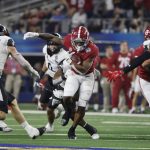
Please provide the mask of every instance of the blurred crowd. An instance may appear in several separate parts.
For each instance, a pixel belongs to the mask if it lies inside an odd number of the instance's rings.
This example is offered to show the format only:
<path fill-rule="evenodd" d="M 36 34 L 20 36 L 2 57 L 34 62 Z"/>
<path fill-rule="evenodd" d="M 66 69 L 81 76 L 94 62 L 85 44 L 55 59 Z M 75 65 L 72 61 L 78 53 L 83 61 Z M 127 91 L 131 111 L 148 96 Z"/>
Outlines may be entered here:
<path fill-rule="evenodd" d="M 91 0 L 57 0 L 52 3 L 49 1 L 42 6 L 34 9 L 30 9 L 30 6 L 25 10 L 17 21 L 13 22 L 12 27 L 12 31 L 16 33 L 29 31 L 36 32 L 68 32 L 74 27 L 81 25 L 88 26 L 89 31 L 93 32 L 116 33 L 120 32 L 125 33 L 131 33 L 142 32 L 145 27 L 149 23 L 150 9 L 150 1 L 148 0 Z"/>

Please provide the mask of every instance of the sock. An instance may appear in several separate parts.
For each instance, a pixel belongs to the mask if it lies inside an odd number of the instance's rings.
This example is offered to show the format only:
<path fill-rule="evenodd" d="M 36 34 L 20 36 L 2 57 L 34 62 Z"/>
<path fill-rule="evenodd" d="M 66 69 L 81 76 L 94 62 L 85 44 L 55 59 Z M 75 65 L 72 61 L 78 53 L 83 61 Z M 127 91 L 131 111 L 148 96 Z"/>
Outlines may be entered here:
<path fill-rule="evenodd" d="M 30 126 L 28 122 L 26 121 L 24 121 L 24 122 L 20 124 L 24 129 L 28 128 Z"/>
<path fill-rule="evenodd" d="M 53 124 L 47 123 L 45 127 L 48 128 L 52 127 Z"/>

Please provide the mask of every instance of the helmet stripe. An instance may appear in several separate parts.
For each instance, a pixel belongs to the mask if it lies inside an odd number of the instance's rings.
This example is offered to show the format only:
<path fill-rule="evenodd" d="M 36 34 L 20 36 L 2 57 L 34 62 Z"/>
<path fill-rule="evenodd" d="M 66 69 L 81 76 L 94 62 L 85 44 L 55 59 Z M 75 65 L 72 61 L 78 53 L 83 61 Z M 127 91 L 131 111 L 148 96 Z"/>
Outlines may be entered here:
<path fill-rule="evenodd" d="M 80 26 L 78 32 L 78 38 L 80 38 L 80 34 L 82 26 Z"/>

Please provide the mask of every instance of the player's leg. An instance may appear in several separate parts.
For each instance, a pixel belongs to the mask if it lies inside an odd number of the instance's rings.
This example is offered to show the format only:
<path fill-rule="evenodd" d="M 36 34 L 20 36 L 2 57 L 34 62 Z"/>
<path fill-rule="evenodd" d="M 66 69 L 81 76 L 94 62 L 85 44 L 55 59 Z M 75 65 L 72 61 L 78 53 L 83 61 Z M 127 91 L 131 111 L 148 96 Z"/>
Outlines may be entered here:
<path fill-rule="evenodd" d="M 147 104 L 147 100 L 146 102 L 145 98 L 143 98 L 141 103 L 140 112 L 141 113 L 145 113 L 145 109 Z"/>
<path fill-rule="evenodd" d="M 134 83 L 134 87 L 133 88 L 134 92 L 132 100 L 132 107 L 129 112 L 130 114 L 135 113 L 136 113 L 137 105 L 137 101 L 139 94 L 141 91 L 139 83 L 139 76 L 137 75 L 135 80 Z"/>
<path fill-rule="evenodd" d="M 8 101 L 6 101 L 5 96 L 6 98 L 4 91 L 4 89 L 2 84 L 2 80 L 0 77 L 0 131 L 7 132 L 13 131 L 12 130 L 12 129 L 8 127 L 6 123 L 3 121 L 6 119 L 6 115 L 8 112 L 8 106 L 7 108 Z"/>
<path fill-rule="evenodd" d="M 9 104 L 12 114 L 15 119 L 25 130 L 29 136 L 30 137 L 34 139 L 35 138 L 41 135 L 45 132 L 45 128 L 44 127 L 40 128 L 35 128 L 30 125 L 26 120 L 24 116 L 20 110 L 20 109 L 17 103 L 16 99 L 15 99 L 11 101 L 11 104 L 9 101 Z M 10 96 L 9 97 L 10 99 Z"/>
<path fill-rule="evenodd" d="M 49 99 L 52 95 L 53 93 L 53 89 L 52 84 L 51 86 L 49 82 L 47 82 L 44 89 L 42 90 L 41 95 L 39 101 L 40 99 L 41 106 L 43 109 L 44 111 L 47 107 L 47 105 L 49 101 Z"/>
<path fill-rule="evenodd" d="M 110 99 L 111 95 L 110 97 L 111 93 L 111 86 L 110 88 L 111 85 L 110 84 L 105 77 L 102 77 L 101 82 L 100 81 L 101 85 L 103 94 L 103 107 L 102 112 L 109 112 L 110 104 Z"/>
<path fill-rule="evenodd" d="M 112 83 L 112 113 L 117 113 L 118 111 L 118 107 L 119 97 L 120 91 L 122 87 L 122 83 L 121 79 L 118 79 Z"/>
<path fill-rule="evenodd" d="M 85 114 L 85 109 L 88 102 L 92 94 L 94 85 L 94 75 L 92 73 L 89 75 L 84 77 L 81 83 L 80 87 L 79 96 L 79 100 L 77 105 L 78 107 L 76 112 L 75 113 L 73 123 L 71 127 L 68 132 L 68 138 L 72 139 L 76 139 L 75 130 L 80 121 L 82 120 Z"/>
<path fill-rule="evenodd" d="M 147 101 L 149 105 L 150 108 L 150 82 L 147 81 L 141 78 L 140 77 L 139 81 L 141 89 L 143 95 Z"/>
<path fill-rule="evenodd" d="M 62 124 L 63 126 L 67 125 L 70 117 L 71 117 L 72 111 L 73 109 L 74 111 L 75 106 L 75 102 L 73 101 L 73 97 L 79 88 L 80 83 L 79 82 L 78 75 L 75 75 L 74 73 L 72 74 L 71 74 L 67 77 L 64 88 L 64 96 L 63 100 L 64 104 L 65 113 L 62 118 Z"/>
<path fill-rule="evenodd" d="M 139 92 L 134 92 L 134 94 L 132 100 L 132 107 L 129 112 L 130 114 L 135 113 L 136 113 L 137 101 L 138 95 L 139 97 Z"/>
<path fill-rule="evenodd" d="M 6 91 L 11 92 L 11 91 L 13 87 L 13 79 L 14 81 L 13 76 L 12 74 L 8 74 L 6 77 L 5 86 Z"/>
<path fill-rule="evenodd" d="M 14 77 L 13 90 L 13 95 L 14 95 L 17 100 L 19 95 L 19 94 L 22 82 L 21 75 L 15 75 Z"/>
<path fill-rule="evenodd" d="M 99 139 L 100 137 L 98 133 L 96 128 L 84 121 L 86 120 L 82 119 L 79 123 L 79 125 L 83 128 L 90 134 L 91 138 L 95 140 L 95 139 Z"/>
<path fill-rule="evenodd" d="M 53 94 L 51 98 L 49 99 L 47 111 L 48 122 L 46 126 L 46 132 L 50 132 L 54 131 L 54 125 L 53 127 L 54 120 L 57 116 L 56 117 L 55 111 L 59 104 L 62 102 L 63 98 L 63 90 L 59 90 L 55 89 L 53 92 Z"/>
<path fill-rule="evenodd" d="M 2 103 L 0 101 L 0 131 L 7 132 L 11 132 L 12 130 L 12 128 L 9 128 L 5 122 L 4 121 L 6 118 L 6 113 L 5 112 L 1 110 Z M 6 109 L 7 109 L 7 108 L 6 107 Z"/>
<path fill-rule="evenodd" d="M 130 79 L 127 79 L 124 81 L 123 88 L 126 100 L 127 106 L 128 104 L 128 109 L 130 110 L 132 106 L 131 97 L 129 96 L 129 92 L 131 87 L 131 83 Z"/>

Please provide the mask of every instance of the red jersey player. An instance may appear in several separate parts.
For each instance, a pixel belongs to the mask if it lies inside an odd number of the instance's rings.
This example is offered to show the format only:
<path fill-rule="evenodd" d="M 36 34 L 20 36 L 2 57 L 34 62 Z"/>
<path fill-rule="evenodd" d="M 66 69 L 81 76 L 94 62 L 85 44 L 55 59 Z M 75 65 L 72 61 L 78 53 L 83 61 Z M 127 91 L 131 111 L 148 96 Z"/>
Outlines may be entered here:
<path fill-rule="evenodd" d="M 113 71 L 108 71 L 105 75 L 110 81 L 115 80 L 118 78 L 123 77 L 121 76 L 129 72 L 135 68 L 138 67 L 139 82 L 140 84 L 141 90 L 143 94 L 143 95 L 150 105 L 150 95 L 149 97 L 150 91 L 150 26 L 148 26 L 145 31 L 144 34 L 145 41 L 144 42 L 140 47 L 135 50 L 134 55 L 134 56 L 138 56 L 138 57 L 132 60 L 130 64 L 126 67 L 121 69 L 122 70 L 111 72 Z"/>
<path fill-rule="evenodd" d="M 112 111 L 113 113 L 117 113 L 118 111 L 118 107 L 119 95 L 121 91 L 121 89 L 123 90 L 125 97 L 126 100 L 129 108 L 131 108 L 131 102 L 130 98 L 128 94 L 130 89 L 131 84 L 131 80 L 129 76 L 127 75 L 123 75 L 122 78 L 119 78 L 112 83 Z M 130 63 L 131 58 L 131 54 L 128 49 L 128 43 L 126 41 L 122 41 L 120 45 L 120 50 L 119 52 L 115 52 L 113 56 L 112 55 L 112 60 L 110 61 L 110 65 L 112 65 L 115 70 L 119 70 L 126 66 Z"/>
<path fill-rule="evenodd" d="M 51 34 L 45 33 L 37 33 L 29 32 L 24 35 L 24 39 L 31 37 L 39 37 L 46 40 L 50 40 L 58 44 L 64 45 L 70 53 L 74 53 L 71 58 L 70 60 L 66 60 L 71 64 L 71 69 L 69 69 L 66 73 L 67 78 L 65 83 L 64 92 L 64 104 L 66 113 L 63 117 L 64 121 L 63 125 L 66 125 L 71 117 L 72 111 L 73 109 L 74 111 L 74 103 L 73 98 L 76 92 L 79 91 L 79 98 L 77 104 L 78 108 L 76 112 L 75 112 L 73 124 L 69 130 L 68 133 L 68 138 L 72 139 L 76 139 L 75 130 L 80 121 L 82 120 L 85 114 L 85 110 L 87 103 L 89 100 L 93 91 L 94 81 L 94 70 L 96 66 L 99 50 L 97 46 L 91 41 L 89 39 L 89 34 L 88 29 L 82 26 L 76 27 L 78 28 L 73 29 L 72 33 L 65 36 L 63 40 Z M 99 135 L 93 133 L 96 133 L 93 127 L 92 130 L 91 134 L 93 139 L 98 139 Z M 85 124 L 87 130 L 92 127 L 87 124 Z"/>

